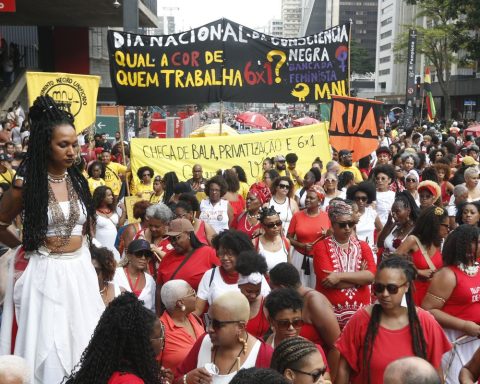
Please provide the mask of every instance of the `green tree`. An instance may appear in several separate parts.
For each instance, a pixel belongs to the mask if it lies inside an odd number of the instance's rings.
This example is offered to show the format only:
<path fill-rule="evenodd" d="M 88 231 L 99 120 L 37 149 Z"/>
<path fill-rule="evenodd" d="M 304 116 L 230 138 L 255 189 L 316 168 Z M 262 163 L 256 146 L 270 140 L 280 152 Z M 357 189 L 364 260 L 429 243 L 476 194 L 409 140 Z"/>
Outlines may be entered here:
<path fill-rule="evenodd" d="M 445 106 L 444 117 L 451 118 L 451 105 L 449 89 L 449 83 L 451 79 L 451 69 L 453 63 L 463 64 L 476 56 L 480 52 L 468 51 L 479 43 L 471 39 L 472 33 L 472 23 L 479 23 L 471 20 L 471 13 L 468 18 L 464 12 L 469 12 L 469 8 L 475 8 L 470 0 L 405 0 L 407 4 L 418 5 L 419 11 L 416 16 L 420 20 L 426 19 L 426 27 L 421 23 L 406 26 L 406 31 L 396 40 L 394 49 L 397 62 L 405 62 L 408 43 L 408 29 L 413 28 L 417 30 L 417 54 L 423 54 L 427 59 L 427 63 L 435 68 L 437 80 L 441 90 Z M 468 52 L 459 56 L 457 52 Z"/>
<path fill-rule="evenodd" d="M 367 50 L 356 41 L 357 40 L 352 39 L 350 46 L 350 64 L 352 73 L 363 74 L 375 71 L 375 65 L 374 58 L 371 58 Z"/>

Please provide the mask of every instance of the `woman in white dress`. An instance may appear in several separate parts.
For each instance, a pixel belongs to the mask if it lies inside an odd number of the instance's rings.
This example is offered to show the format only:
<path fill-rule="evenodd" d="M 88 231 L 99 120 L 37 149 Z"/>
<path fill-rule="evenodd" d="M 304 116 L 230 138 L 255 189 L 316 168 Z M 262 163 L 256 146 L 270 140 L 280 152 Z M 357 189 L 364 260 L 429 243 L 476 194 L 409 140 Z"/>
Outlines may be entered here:
<path fill-rule="evenodd" d="M 122 212 L 120 217 L 116 211 L 115 198 L 110 187 L 104 186 L 99 186 L 94 192 L 93 197 L 94 205 L 96 209 L 97 216 L 95 236 L 96 240 L 113 252 L 116 262 L 120 261 L 120 255 L 118 251 L 115 247 L 115 242 L 117 235 L 118 228 L 124 225 L 126 217 L 126 210 L 122 202 L 118 205 Z"/>
<path fill-rule="evenodd" d="M 136 239 L 129 244 L 126 257 L 123 258 L 115 272 L 113 282 L 124 288 L 128 291 L 134 293 L 138 298 L 144 302 L 144 306 L 155 313 L 155 297 L 156 285 L 154 280 L 148 272 L 148 262 L 153 258 L 153 253 L 149 242 L 144 239 Z"/>
<path fill-rule="evenodd" d="M 274 180 L 271 186 L 272 197 L 269 206 L 274 208 L 279 215 L 282 222 L 283 235 L 287 233 L 292 217 L 299 209 L 294 197 L 294 185 L 290 178 L 285 176 L 282 176 Z"/>
<path fill-rule="evenodd" d="M 208 197 L 200 202 L 200 219 L 207 223 L 218 233 L 229 228 L 229 225 L 232 221 L 234 217 L 233 209 L 229 202 L 223 198 L 227 191 L 228 187 L 222 176 L 214 176 L 205 183 L 205 193 Z"/>
<path fill-rule="evenodd" d="M 377 192 L 376 197 L 376 209 L 382 225 L 386 224 L 391 208 L 395 198 L 395 192 L 389 189 L 390 184 L 394 181 L 395 176 L 395 172 L 393 166 L 389 165 L 380 165 L 375 167 L 372 171 L 373 179 L 375 183 Z"/>
<path fill-rule="evenodd" d="M 10 354 L 14 344 L 14 354 L 24 357 L 30 366 L 34 384 L 60 383 L 79 361 L 83 351 L 88 343 L 104 307 L 98 288 L 97 278 L 91 260 L 87 239 L 91 239 L 95 211 L 85 179 L 74 165 L 79 150 L 73 116 L 59 108 L 49 96 L 42 96 L 36 99 L 29 113 L 32 130 L 27 154 L 19 169 L 12 187 L 5 193 L 0 206 L 0 241 L 11 248 L 22 244 L 25 254 L 18 252 L 15 265 L 11 265 L 1 329 L 0 354 Z M 23 211 L 24 230 L 22 243 L 14 234 L 5 230 L 10 222 Z M 18 325 L 16 339 L 12 341 L 12 326 L 14 315 Z"/>

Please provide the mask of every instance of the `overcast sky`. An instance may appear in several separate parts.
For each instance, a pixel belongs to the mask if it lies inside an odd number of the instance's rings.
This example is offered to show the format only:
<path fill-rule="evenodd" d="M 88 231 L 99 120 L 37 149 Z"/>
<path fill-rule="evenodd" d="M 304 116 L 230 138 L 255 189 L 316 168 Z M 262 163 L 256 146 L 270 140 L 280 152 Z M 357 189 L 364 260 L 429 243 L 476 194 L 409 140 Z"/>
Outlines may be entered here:
<path fill-rule="evenodd" d="M 267 26 L 270 19 L 276 18 L 280 18 L 281 10 L 281 0 L 158 0 L 158 14 L 167 16 L 171 15 L 175 16 L 178 31 L 188 30 L 205 24 L 223 17 L 253 29 L 258 29 Z"/>

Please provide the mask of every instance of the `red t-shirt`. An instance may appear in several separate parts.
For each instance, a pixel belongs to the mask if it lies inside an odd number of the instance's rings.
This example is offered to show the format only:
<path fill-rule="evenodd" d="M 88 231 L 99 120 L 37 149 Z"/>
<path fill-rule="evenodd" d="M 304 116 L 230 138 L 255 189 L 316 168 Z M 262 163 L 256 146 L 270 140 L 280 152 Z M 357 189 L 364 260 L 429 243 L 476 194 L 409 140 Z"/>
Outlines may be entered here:
<path fill-rule="evenodd" d="M 130 373 L 120 372 L 117 371 L 113 373 L 108 382 L 108 384 L 144 384 L 144 381 L 137 376 L 133 374 Z"/>
<path fill-rule="evenodd" d="M 469 276 L 463 272 L 456 266 L 447 266 L 455 275 L 457 283 L 442 309 L 445 312 L 460 319 L 474 322 L 480 325 L 480 273 L 478 273 L 474 276 Z"/>
<path fill-rule="evenodd" d="M 389 363 L 402 357 L 415 356 L 412 346 L 412 339 L 409 325 L 399 330 L 390 330 L 379 326 L 374 342 L 369 368 L 371 384 L 382 384 L 384 371 Z M 336 343 L 336 347 L 348 363 L 352 371 L 350 378 L 352 384 L 367 382 L 363 367 L 363 348 L 368 326 L 370 315 L 365 309 L 361 309 L 352 316 Z M 451 349 L 451 345 L 440 326 L 431 314 L 417 307 L 418 318 L 423 331 L 427 349 L 426 359 L 436 368 L 440 368 L 442 355 Z"/>
<path fill-rule="evenodd" d="M 428 290 L 429 284 L 430 286 L 430 281 L 415 280 L 414 283 L 415 288 L 413 292 L 415 305 L 420 306 Z M 428 269 L 430 268 L 421 250 L 419 249 L 412 253 L 412 261 L 417 269 Z M 437 249 L 434 255 L 430 257 L 433 263 L 437 270 L 443 266 L 443 262 L 441 252 Z"/>
<path fill-rule="evenodd" d="M 322 234 L 325 231 L 331 227 L 330 221 L 326 212 L 320 211 L 318 215 L 314 217 L 308 216 L 305 211 L 299 211 L 293 215 L 288 230 L 288 234 L 292 236 L 295 235 L 297 241 L 304 243 L 310 243 L 316 241 Z M 297 249 L 298 252 L 304 253 L 304 249 Z"/>
<path fill-rule="evenodd" d="M 350 317 L 359 309 L 371 303 L 371 296 L 369 286 L 367 285 L 345 289 L 326 288 L 321 283 L 324 278 L 329 274 L 324 271 L 339 272 L 357 272 L 361 270 L 363 261 L 367 261 L 367 270 L 374 274 L 376 273 L 376 267 L 371 249 L 367 243 L 356 239 L 352 237 L 349 253 L 348 261 L 342 262 L 342 258 L 334 252 L 334 246 L 332 237 L 330 236 L 315 245 L 313 249 L 313 264 L 316 276 L 316 290 L 324 294 L 333 306 L 340 328 L 344 327 Z M 348 270 L 345 270 L 344 264 L 349 264 Z"/>
<path fill-rule="evenodd" d="M 221 265 L 214 249 L 208 246 L 204 246 L 195 250 L 188 260 L 180 269 L 177 273 L 174 278 L 184 280 L 190 284 L 192 288 L 196 291 L 202 277 L 205 272 L 215 266 Z M 180 255 L 173 251 L 164 256 L 159 267 L 157 277 L 157 284 L 163 285 L 165 283 L 170 280 L 173 274 L 185 258 L 185 255 Z"/>

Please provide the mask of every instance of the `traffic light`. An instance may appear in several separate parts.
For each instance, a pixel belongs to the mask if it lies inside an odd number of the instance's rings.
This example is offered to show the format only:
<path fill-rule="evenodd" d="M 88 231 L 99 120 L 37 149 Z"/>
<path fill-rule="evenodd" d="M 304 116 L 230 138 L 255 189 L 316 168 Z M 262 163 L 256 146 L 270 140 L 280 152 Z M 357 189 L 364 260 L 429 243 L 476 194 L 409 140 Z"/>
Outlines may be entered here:
<path fill-rule="evenodd" d="M 420 76 L 416 76 L 416 97 L 419 98 L 420 98 L 421 82 L 421 78 Z"/>

